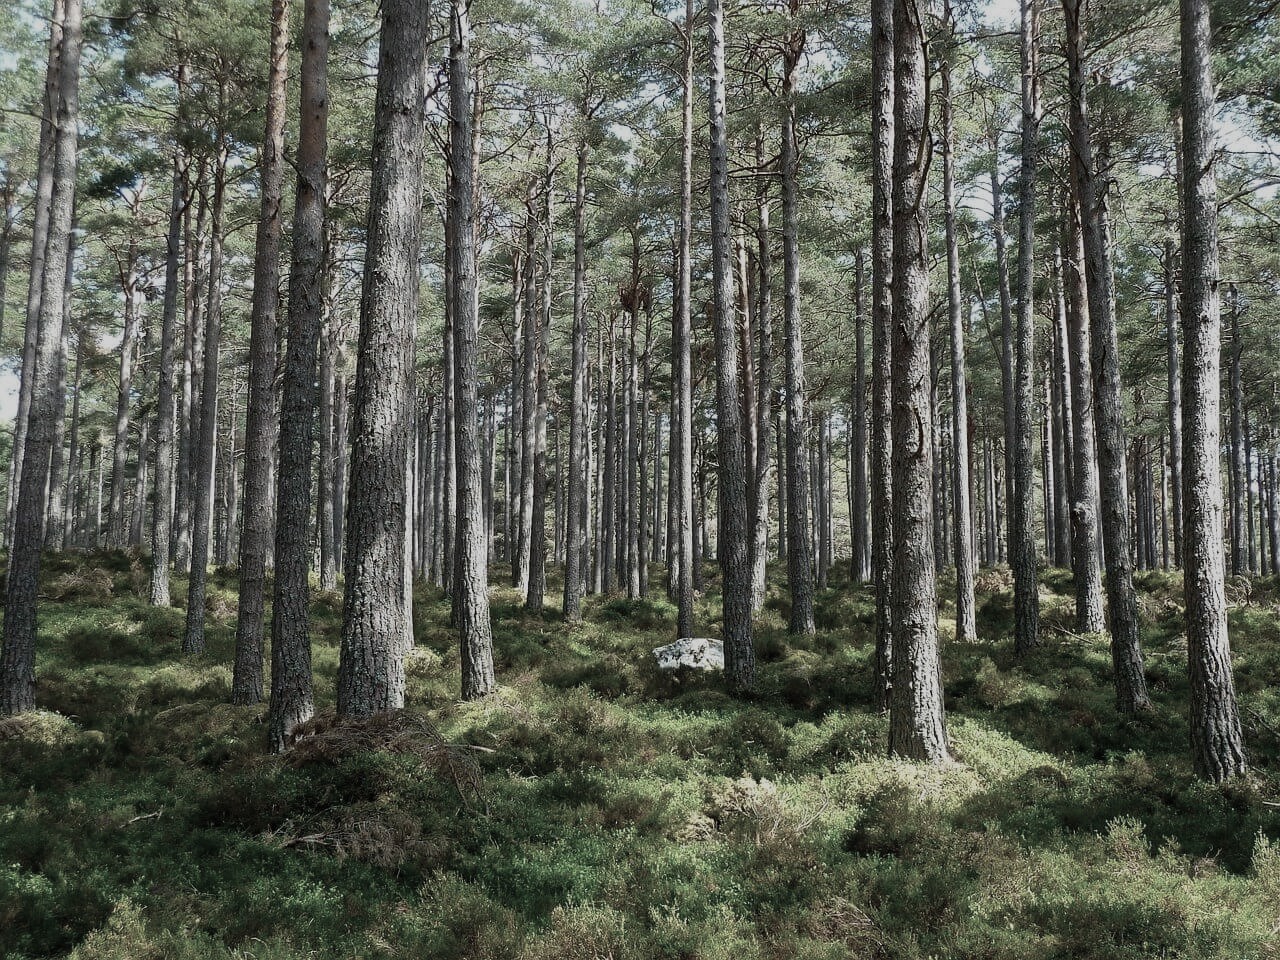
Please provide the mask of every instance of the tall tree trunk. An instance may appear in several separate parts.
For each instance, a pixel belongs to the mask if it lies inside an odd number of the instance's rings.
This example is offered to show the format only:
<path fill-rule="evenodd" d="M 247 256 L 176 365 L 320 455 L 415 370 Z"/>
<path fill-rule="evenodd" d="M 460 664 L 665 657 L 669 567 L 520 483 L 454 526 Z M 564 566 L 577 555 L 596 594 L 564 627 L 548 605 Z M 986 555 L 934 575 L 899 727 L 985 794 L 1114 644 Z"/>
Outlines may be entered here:
<path fill-rule="evenodd" d="M 288 295 L 288 337 L 280 409 L 280 455 L 276 478 L 275 573 L 272 608 L 271 695 L 268 716 L 268 738 L 271 749 L 281 751 L 292 741 L 295 729 L 314 714 L 309 627 L 309 572 L 312 547 L 310 536 L 313 429 L 318 400 L 315 382 L 318 349 L 325 311 L 328 82 L 329 0 L 305 0 L 302 24 L 297 172 Z M 408 298 L 416 308 L 416 270 L 409 271 Z"/>
<path fill-rule="evenodd" d="M 1169 450 L 1168 469 L 1172 494 L 1173 546 L 1173 565 L 1179 568 L 1183 566 L 1182 449 L 1182 420 L 1178 333 L 1179 309 L 1174 244 L 1171 238 L 1166 241 L 1164 255 L 1164 279 L 1168 388 L 1168 416 Z"/>
<path fill-rule="evenodd" d="M 867 453 L 866 360 L 864 301 L 864 252 L 860 246 L 855 253 L 854 307 L 855 343 L 852 414 L 849 439 L 850 482 L 851 488 L 850 513 L 852 577 L 856 584 L 866 583 L 870 575 L 870 537 L 868 507 Z"/>
<path fill-rule="evenodd" d="M 78 507 L 83 485 L 81 478 L 81 453 L 80 440 L 81 418 L 82 347 L 79 335 L 76 335 L 76 359 L 72 387 L 74 394 L 71 411 L 67 477 L 63 513 L 56 521 L 62 526 L 61 549 L 76 546 Z"/>
<path fill-rule="evenodd" d="M 29 268 L 26 320 L 21 357 L 21 374 L 18 406 L 15 417 L 9 476 L 5 544 L 12 545 L 14 541 L 17 504 L 21 486 L 21 474 L 35 381 L 35 362 L 44 284 L 43 277 L 49 251 L 48 244 L 56 176 L 55 170 L 58 136 L 58 115 L 61 108 L 61 73 L 66 53 L 65 28 L 66 0 L 53 0 L 43 99 L 43 110 L 37 153 L 36 179 L 33 202 L 32 241 Z"/>
<path fill-rule="evenodd" d="M 711 223 L 714 323 L 717 375 L 719 532 L 717 554 L 722 574 L 725 674 L 730 690 L 749 691 L 755 683 L 755 655 L 752 641 L 751 596 L 745 462 L 741 408 L 739 404 L 737 344 L 734 327 L 731 257 L 731 232 L 728 187 L 724 9 L 722 0 L 710 0 L 708 7 L 711 60 L 710 117 Z"/>
<path fill-rule="evenodd" d="M 35 350 L 30 367 L 31 401 L 25 451 L 27 466 L 22 470 L 6 580 L 6 597 L 0 665 L 0 713 L 12 715 L 35 709 L 34 678 L 39 576 L 44 532 L 47 469 L 55 430 L 57 357 L 61 348 L 68 246 L 71 229 L 76 183 L 82 10 L 80 0 L 66 0 L 61 22 L 61 54 L 56 86 L 47 103 L 46 121 L 54 129 L 46 257 L 40 280 L 39 313 L 27 322 L 36 324 Z"/>
<path fill-rule="evenodd" d="M 68 238 L 67 253 L 67 264 L 64 282 L 63 311 L 63 334 L 58 349 L 55 388 L 54 434 L 51 451 L 44 539 L 46 548 L 55 551 L 64 550 L 64 530 L 63 525 L 64 497 L 69 471 L 64 448 L 66 417 L 67 356 L 69 333 L 71 325 L 72 286 L 75 251 L 75 216 L 73 207 L 72 227 Z"/>
<path fill-rule="evenodd" d="M 374 124 L 367 248 L 360 315 L 350 486 L 344 555 L 345 591 L 337 690 L 339 714 L 362 717 L 404 706 L 406 617 L 404 586 L 405 484 L 414 332 L 418 314 L 425 80 L 429 28 L 426 6 L 411 0 L 383 0 Z"/>
<path fill-rule="evenodd" d="M 1118 351 L 1106 204 L 1106 188 L 1102 173 L 1095 169 L 1084 80 L 1083 39 L 1079 0 L 1063 0 L 1069 38 L 1067 43 L 1071 109 L 1072 162 L 1080 205 L 1091 334 L 1091 359 L 1096 390 L 1094 409 L 1101 498 L 1103 504 L 1102 531 L 1106 556 L 1105 575 L 1110 610 L 1111 644 L 1119 710 L 1126 713 L 1148 708 L 1150 704 L 1143 672 L 1129 536 L 1128 500 Z"/>
<path fill-rule="evenodd" d="M 751 306 L 752 339 L 756 345 L 757 357 L 755 408 L 756 437 L 752 502 L 754 509 L 752 520 L 752 607 L 755 612 L 763 607 L 767 586 L 767 561 L 769 529 L 769 488 L 771 468 L 773 412 L 772 408 L 773 388 L 772 253 L 768 180 L 764 177 L 763 136 L 758 134 L 756 141 L 756 162 L 757 172 L 756 203 L 757 215 L 755 265 L 755 302 Z"/>
<path fill-rule="evenodd" d="M 552 275 L 554 244 L 554 160 L 552 131 L 547 130 L 547 150 L 543 189 L 543 233 L 541 304 L 530 314 L 537 314 L 538 318 L 534 357 L 536 406 L 534 411 L 533 494 L 531 516 L 528 589 L 524 606 L 528 611 L 540 611 L 543 606 L 546 587 L 547 543 L 546 516 L 548 489 L 548 449 L 547 426 L 549 394 L 548 359 L 552 301 Z"/>
<path fill-rule="evenodd" d="M 1220 335 L 1217 195 L 1213 122 L 1215 108 L 1210 53 L 1209 0 L 1180 0 L 1183 131 L 1183 444 L 1185 597 L 1191 694 L 1190 715 L 1192 755 L 1197 774 L 1216 782 L 1244 773 L 1246 763 L 1231 666 L 1225 600 L 1219 434 L 1220 410 Z"/>
<path fill-rule="evenodd" d="M 797 30 L 787 38 L 784 54 L 783 97 L 783 122 L 781 150 L 783 213 L 784 309 L 784 332 L 786 351 L 786 435 L 788 510 L 789 515 L 788 576 L 791 599 L 789 629 L 792 634 L 809 635 L 814 633 L 814 589 L 809 525 L 807 432 L 803 338 L 800 325 L 799 266 L 796 117 L 794 72 L 804 49 L 804 32 Z M 793 2 L 793 15 L 799 7 Z"/>
<path fill-rule="evenodd" d="M 567 538 L 563 603 L 563 611 L 567 621 L 576 622 L 582 618 L 581 604 L 586 553 L 587 487 L 589 476 L 583 473 L 582 466 L 586 461 L 587 405 L 587 366 L 588 356 L 586 302 L 586 195 L 588 160 L 590 151 L 586 138 L 581 137 L 577 145 L 573 216 L 574 232 L 574 259 L 572 353 L 567 511 Z"/>
<path fill-rule="evenodd" d="M 952 474 L 951 478 L 955 520 L 954 561 L 956 568 L 956 640 L 961 643 L 970 643 L 977 639 L 974 591 L 974 557 L 970 499 L 971 491 L 966 372 L 965 367 L 965 334 L 961 306 L 960 270 L 956 218 L 953 100 L 950 50 L 941 59 L 943 150 L 943 183 L 948 289 L 947 303 L 950 338 Z M 944 18 L 951 43 L 955 43 L 954 22 L 950 0 L 944 0 Z"/>
<path fill-rule="evenodd" d="M 213 505 L 215 473 L 215 453 L 218 405 L 217 394 L 221 332 L 221 278 L 223 258 L 223 230 L 228 152 L 227 133 L 220 128 L 217 141 L 211 220 L 211 233 L 203 363 L 200 394 L 199 434 L 193 445 L 192 460 L 194 467 L 191 489 L 191 552 L 183 652 L 190 654 L 203 653 L 205 645 L 204 628 L 207 569 L 210 549 L 210 523 Z M 220 106 L 225 105 L 225 83 L 219 94 Z"/>
<path fill-rule="evenodd" d="M 1243 346 L 1240 330 L 1240 315 L 1238 289 L 1234 284 L 1228 284 L 1228 295 L 1230 314 L 1230 360 L 1229 364 L 1230 430 L 1229 458 L 1230 476 L 1230 572 L 1234 577 L 1247 573 L 1248 565 L 1245 546 L 1246 536 L 1244 519 L 1245 513 L 1245 490 L 1247 486 L 1247 473 L 1243 421 L 1244 396 L 1241 369 Z"/>
<path fill-rule="evenodd" d="M 892 456 L 892 349 L 894 306 L 894 237 L 892 183 L 895 130 L 895 0 L 871 0 L 872 83 L 872 371 L 871 456 L 872 574 L 875 590 L 875 649 L 874 696 L 881 710 L 889 710 L 893 674 L 892 616 L 894 484 Z"/>
<path fill-rule="evenodd" d="M 888 745 L 892 754 L 939 764 L 949 759 L 937 639 L 936 581 L 932 521 L 932 412 L 930 406 L 930 344 L 927 303 L 928 273 L 924 179 L 928 153 L 923 147 L 927 122 L 927 83 L 924 14 L 920 0 L 894 0 L 895 81 L 893 175 L 893 492 L 893 679 Z"/>
<path fill-rule="evenodd" d="M 1014 374 L 1013 497 L 1011 504 L 1011 559 L 1014 577 L 1015 650 L 1022 655 L 1039 645 L 1039 603 L 1033 502 L 1034 488 L 1032 439 L 1034 362 L 1034 259 L 1035 181 L 1040 114 L 1038 91 L 1038 0 L 1021 0 L 1021 57 L 1022 111 L 1017 315 Z"/>
<path fill-rule="evenodd" d="M 1089 310 L 1080 224 L 1080 210 L 1074 186 L 1069 193 L 1065 210 L 1063 276 L 1069 325 L 1072 415 L 1077 428 L 1074 450 L 1074 485 L 1071 511 L 1073 564 L 1076 600 L 1076 628 L 1083 633 L 1101 633 L 1106 627 L 1102 596 L 1102 573 L 1099 561 L 1099 532 L 1096 505 L 1098 498 L 1098 469 L 1096 457 L 1092 366 L 1090 354 Z"/>
<path fill-rule="evenodd" d="M 693 480 L 691 318 L 692 166 L 693 149 L 694 43 L 692 34 L 695 18 L 694 0 L 687 0 L 683 36 L 681 189 L 677 276 L 672 334 L 674 407 L 672 454 L 676 464 L 674 472 L 675 532 L 674 554 L 677 568 L 674 589 L 677 608 L 677 637 L 691 637 L 694 633 L 694 485 Z"/>
<path fill-rule="evenodd" d="M 263 697 L 264 600 L 268 542 L 272 538 L 273 502 L 269 489 L 276 438 L 275 379 L 277 360 L 277 317 L 279 302 L 284 133 L 288 68 L 289 0 L 272 0 L 265 128 L 260 158 L 261 198 L 257 227 L 250 329 L 248 387 L 245 447 L 245 520 L 239 555 L 240 583 L 232 690 L 233 704 L 255 704 Z M 294 237 L 295 261 L 300 246 L 312 243 L 312 239 Z M 302 121 L 313 120 L 313 106 L 302 106 Z M 304 39 L 304 52 L 316 41 L 313 33 Z M 282 463 L 281 473 L 294 466 Z M 304 177 L 299 176 L 300 192 L 304 187 Z M 295 328 L 291 308 L 290 326 Z"/>
<path fill-rule="evenodd" d="M 478 377 L 475 249 L 473 214 L 473 165 L 471 127 L 470 25 L 465 0 L 452 0 L 449 88 L 450 94 L 450 146 L 453 175 L 451 201 L 453 208 L 454 342 L 458 484 L 457 624 L 460 636 L 463 698 L 470 701 L 488 695 L 495 687 L 487 570 L 480 493 L 477 392 Z"/>
<path fill-rule="evenodd" d="M 517 294 L 523 348 L 521 372 L 522 380 L 519 514 L 516 567 L 513 571 L 513 585 L 523 595 L 527 596 L 531 563 L 534 490 L 534 461 L 536 454 L 537 369 L 540 315 L 534 305 L 536 264 L 534 241 L 535 222 L 533 206 L 535 186 L 531 179 L 526 199 L 525 236 L 526 245 L 522 263 L 523 294 Z"/>
<path fill-rule="evenodd" d="M 149 587 L 149 602 L 154 606 L 170 606 L 170 575 L 174 490 L 174 441 L 177 411 L 175 406 L 174 383 L 175 344 L 178 309 L 179 279 L 183 218 L 186 206 L 188 160 L 178 141 L 178 130 L 175 122 L 173 177 L 166 241 L 165 286 L 163 299 L 157 389 L 155 476 L 153 485 L 154 497 L 151 534 L 152 554 Z M 178 84 L 180 105 L 186 74 L 185 67 L 179 67 Z"/>
<path fill-rule="evenodd" d="M 125 489 L 133 370 L 142 314 L 139 308 L 139 242 L 136 235 L 139 226 L 139 210 L 142 197 L 140 188 L 135 194 L 131 203 L 132 211 L 131 235 L 125 260 L 119 271 L 124 304 L 123 332 L 121 341 L 110 487 L 108 546 L 120 550 L 126 545 L 128 526 L 125 514 Z"/>

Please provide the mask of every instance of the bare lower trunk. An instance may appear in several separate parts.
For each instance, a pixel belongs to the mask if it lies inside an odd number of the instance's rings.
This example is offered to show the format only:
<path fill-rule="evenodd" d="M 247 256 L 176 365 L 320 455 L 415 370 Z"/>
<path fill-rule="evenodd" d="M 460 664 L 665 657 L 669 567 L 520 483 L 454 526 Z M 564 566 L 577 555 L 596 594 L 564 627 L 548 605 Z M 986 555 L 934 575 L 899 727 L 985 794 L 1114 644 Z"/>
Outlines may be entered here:
<path fill-rule="evenodd" d="M 192 459 L 194 466 L 191 494 L 191 556 L 183 650 L 187 654 L 203 653 L 205 645 L 204 629 L 207 568 L 210 550 L 210 524 L 213 506 L 215 454 L 217 423 L 217 388 L 221 331 L 221 278 L 223 255 L 223 225 L 228 149 L 225 131 L 219 131 L 211 221 L 211 235 L 203 365 L 198 436 L 193 444 Z"/>
<path fill-rule="evenodd" d="M 283 152 L 288 64 L 289 0 L 272 0 L 271 29 L 265 128 L 260 160 L 261 196 L 257 228 L 249 355 L 248 394 L 245 443 L 245 520 L 239 555 L 240 584 L 232 691 L 233 704 L 254 704 L 263 697 L 263 618 L 268 541 L 272 538 L 273 499 L 268 491 L 276 438 L 275 386 L 279 272 L 282 219 Z M 295 248 L 301 242 L 295 235 Z"/>
<path fill-rule="evenodd" d="M 895 77 L 893 177 L 893 425 L 894 537 L 892 606 L 893 616 L 893 678 L 889 736 L 891 754 L 939 764 L 949 759 L 937 639 L 937 608 L 932 516 L 932 412 L 930 408 L 930 345 L 927 304 L 928 272 L 923 182 L 928 155 L 923 146 L 927 122 L 927 88 L 923 16 L 920 0 L 895 0 Z"/>
<path fill-rule="evenodd" d="M 711 53 L 710 140 L 712 270 L 716 353 L 719 521 L 717 555 L 722 575 L 725 675 L 730 690 L 747 691 L 755 684 L 755 657 L 752 639 L 751 586 L 745 464 L 741 408 L 739 404 L 737 345 L 734 327 L 728 182 L 724 12 L 722 0 L 710 0 L 708 12 Z"/>
<path fill-rule="evenodd" d="M 62 21 L 61 58 L 57 87 L 49 98 L 47 118 L 54 128 L 46 260 L 40 279 L 39 314 L 27 320 L 37 327 L 30 373 L 31 401 L 25 452 L 26 462 L 16 500 L 15 520 L 6 579 L 6 598 L 0 666 L 0 713 L 11 715 L 35 709 L 34 680 L 39 576 L 44 532 L 47 469 L 55 430 L 57 357 L 61 348 L 68 246 L 71 230 L 76 180 L 82 11 L 80 0 L 66 0 Z"/>
<path fill-rule="evenodd" d="M 892 295 L 894 283 L 892 175 L 895 127 L 895 77 L 894 0 L 873 0 L 871 14 L 873 110 L 872 241 L 872 404 L 870 449 L 871 457 L 872 573 L 875 589 L 875 653 L 874 696 L 882 711 L 889 708 L 893 674 L 892 601 L 893 490 L 891 368 L 894 301 Z"/>
<path fill-rule="evenodd" d="M 350 484 L 344 555 L 345 591 L 337 690 L 340 715 L 365 716 L 403 707 L 405 690 L 404 513 L 406 506 L 405 476 L 413 337 L 418 314 L 418 279 L 424 138 L 424 94 L 428 28 L 426 6 L 411 0 L 385 0 L 382 6 L 379 63 L 374 123 L 367 249 L 360 316 Z"/>
<path fill-rule="evenodd" d="M 453 173 L 451 200 L 453 209 L 454 341 L 458 491 L 457 625 L 460 639 L 463 700 L 473 700 L 487 695 L 495 689 L 492 636 L 488 595 L 487 554 L 484 543 L 478 432 L 478 377 L 475 248 L 472 197 L 471 81 L 469 61 L 470 27 L 465 0 L 453 0 L 451 19 L 450 73 L 450 144 Z"/>
<path fill-rule="evenodd" d="M 305 0 L 300 78 L 300 122 L 296 163 L 297 172 L 288 295 L 288 340 L 280 409 L 280 456 L 276 476 L 275 575 L 272 606 L 271 695 L 268 716 L 268 739 L 272 750 L 280 751 L 289 744 L 297 727 L 314 713 L 309 626 L 309 574 L 312 545 L 310 534 L 313 444 L 313 424 L 317 407 L 315 380 L 318 349 L 325 308 L 325 225 L 328 88 L 327 79 L 329 0 Z"/>
<path fill-rule="evenodd" d="M 1246 772 L 1246 761 L 1232 673 L 1225 600 L 1220 453 L 1220 329 L 1217 195 L 1213 125 L 1214 99 L 1211 71 L 1209 0 L 1181 0 L 1181 67 L 1184 120 L 1183 145 L 1183 389 L 1184 575 L 1191 698 L 1190 719 L 1192 756 L 1197 774 L 1216 783 Z"/>

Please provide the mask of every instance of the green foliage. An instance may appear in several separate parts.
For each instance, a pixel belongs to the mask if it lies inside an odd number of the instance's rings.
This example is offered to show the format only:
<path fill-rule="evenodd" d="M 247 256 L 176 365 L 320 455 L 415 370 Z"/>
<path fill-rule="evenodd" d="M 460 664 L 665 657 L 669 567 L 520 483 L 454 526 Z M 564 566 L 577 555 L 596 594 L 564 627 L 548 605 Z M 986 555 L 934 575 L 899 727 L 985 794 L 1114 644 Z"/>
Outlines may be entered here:
<path fill-rule="evenodd" d="M 766 626 L 761 690 L 752 702 L 731 701 L 710 681 L 674 680 L 650 668 L 650 650 L 671 635 L 666 602 L 591 601 L 581 626 L 525 615 L 508 590 L 495 589 L 495 630 L 506 686 L 483 703 L 459 704 L 447 600 L 425 591 L 416 602 L 418 647 L 409 664 L 411 710 L 380 728 L 346 727 L 323 717 L 306 749 L 284 759 L 263 755 L 262 708 L 229 706 L 229 639 L 216 632 L 209 659 L 180 659 L 177 611 L 151 611 L 116 590 L 98 604 L 76 596 L 48 604 L 41 647 L 41 712 L 0 723 L 0 950 L 11 958 L 295 958 L 425 956 L 440 958 L 1006 958 L 1275 957 L 1280 895 L 1280 821 L 1275 764 L 1280 752 L 1280 617 L 1273 606 L 1236 607 L 1232 621 L 1255 772 L 1247 782 L 1217 789 L 1194 780 L 1187 760 L 1181 705 L 1187 696 L 1177 629 L 1154 623 L 1146 638 L 1158 705 L 1151 715 L 1128 721 L 1114 713 L 1105 642 L 1067 637 L 1018 662 L 1004 636 L 946 649 L 943 663 L 957 765 L 932 770 L 885 759 L 886 720 L 870 703 L 867 597 L 846 587 L 820 594 L 821 633 L 806 640 Z M 315 599 L 315 653 L 322 711 L 331 703 L 337 624 L 331 596 Z M 49 581 L 130 567 L 127 559 L 53 561 Z M 1146 576 L 1144 603 L 1174 602 L 1177 585 Z M 1049 575 L 1046 601 L 1071 584 Z"/>

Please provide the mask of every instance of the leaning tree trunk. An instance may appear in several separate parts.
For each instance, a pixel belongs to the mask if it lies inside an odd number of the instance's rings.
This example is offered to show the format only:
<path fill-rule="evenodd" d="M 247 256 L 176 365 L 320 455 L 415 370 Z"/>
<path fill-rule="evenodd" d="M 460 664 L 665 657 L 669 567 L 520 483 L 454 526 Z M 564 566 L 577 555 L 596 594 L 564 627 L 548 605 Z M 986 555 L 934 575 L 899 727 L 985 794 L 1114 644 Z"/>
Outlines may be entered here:
<path fill-rule="evenodd" d="M 1013 497 L 1011 504 L 1010 553 L 1014 576 L 1015 650 L 1022 655 L 1040 644 L 1036 545 L 1034 537 L 1034 489 L 1032 436 L 1034 364 L 1034 242 L 1036 153 L 1040 118 L 1038 95 L 1038 0 L 1021 0 L 1021 33 L 1022 111 L 1017 313 L 1014 374 Z"/>
<path fill-rule="evenodd" d="M 0 652 L 0 713 L 11 715 L 35 709 L 34 680 L 39 575 L 44 532 L 48 464 L 55 430 L 56 404 L 56 367 L 62 339 L 66 273 L 76 184 L 82 9 L 80 0 L 66 0 L 62 18 L 61 59 L 57 87 L 49 99 L 47 118 L 55 129 L 46 257 L 40 280 L 39 312 L 36 318 L 35 350 L 29 370 L 32 389 L 25 452 L 27 466 L 21 474 L 7 574 L 2 648 Z"/>
<path fill-rule="evenodd" d="M 418 315 L 418 259 L 420 242 L 424 129 L 425 66 L 428 44 L 428 21 L 426 7 L 415 0 L 383 0 L 374 124 L 367 247 L 361 306 L 350 481 L 344 554 L 345 591 L 337 690 L 339 715 L 366 716 L 403 707 L 405 684 L 404 512 L 407 508 L 405 483 L 414 331 Z"/>
<path fill-rule="evenodd" d="M 727 143 L 724 8 L 722 0 L 710 0 L 708 11 L 711 54 L 710 134 L 712 267 L 717 384 L 719 503 L 720 507 L 717 555 L 722 575 L 725 675 L 731 690 L 749 691 L 755 683 L 755 657 L 752 639 L 751 584 L 745 462 L 741 408 L 739 402 L 737 340 L 734 329 Z"/>
<path fill-rule="evenodd" d="M 1216 782 L 1244 773 L 1246 766 L 1240 720 L 1232 674 L 1225 601 L 1220 450 L 1220 321 L 1218 249 L 1218 216 L 1213 121 L 1215 105 L 1211 70 L 1209 0 L 1180 0 L 1183 131 L 1183 419 L 1184 547 L 1186 617 L 1191 691 L 1190 718 L 1192 757 L 1198 775 Z"/>
<path fill-rule="evenodd" d="M 924 203 L 927 156 L 924 143 L 927 120 L 927 82 L 922 0 L 896 0 L 894 7 L 895 82 L 893 176 L 893 439 L 894 538 L 892 592 L 893 630 L 893 675 L 889 738 L 891 754 L 941 764 L 949 759 L 937 637 L 936 577 L 933 536 L 932 465 L 928 299 L 927 225 Z"/>
<path fill-rule="evenodd" d="M 466 0 L 452 0 L 449 89 L 450 95 L 450 144 L 452 167 L 453 244 L 451 248 L 454 284 L 455 439 L 458 474 L 457 559 L 455 591 L 457 622 L 460 638 L 463 699 L 472 700 L 488 695 L 495 689 L 492 635 L 488 594 L 487 556 L 481 498 L 480 455 L 478 437 L 478 399 L 477 314 L 473 198 L 473 165 L 471 129 L 470 29 Z"/>
<path fill-rule="evenodd" d="M 894 259 L 892 176 L 895 130 L 895 0 L 872 0 L 871 19 L 873 110 L 872 163 L 872 401 L 870 455 L 872 570 L 875 592 L 875 650 L 874 697 L 882 710 L 889 709 L 893 674 L 892 601 L 893 500 L 892 363 Z"/>
<path fill-rule="evenodd" d="M 288 341 L 281 400 L 279 465 L 276 474 L 275 575 L 272 610 L 271 695 L 268 716 L 268 738 L 272 750 L 281 751 L 289 744 L 298 726 L 308 720 L 314 711 L 308 612 L 310 594 L 308 576 L 313 546 L 310 534 L 313 427 L 318 400 L 315 382 L 320 335 L 324 317 L 326 253 L 325 223 L 328 96 L 329 0 L 305 0 L 299 106 L 300 116 L 296 162 L 297 173 L 288 295 Z"/>
<path fill-rule="evenodd" d="M 245 433 L 244 520 L 239 553 L 240 583 L 232 690 L 233 704 L 255 704 L 263 696 L 263 621 L 267 554 L 272 532 L 273 501 L 269 489 L 276 436 L 275 413 L 275 377 L 277 361 L 277 316 L 279 300 L 284 134 L 288 66 L 289 0 L 272 0 L 270 45 L 264 139 L 260 159 L 261 198 L 257 229 L 249 351 L 248 398 Z M 311 110 L 305 104 L 301 112 L 304 123 L 310 118 Z M 302 47 L 306 54 L 315 35 L 308 35 Z M 295 259 L 301 241 L 294 235 Z"/>
<path fill-rule="evenodd" d="M 800 326 L 797 172 L 796 113 L 794 87 L 794 72 L 803 51 L 804 33 L 796 32 L 788 38 L 784 55 L 783 99 L 784 107 L 781 152 L 783 211 L 784 307 L 784 334 L 786 350 L 786 437 L 788 512 L 791 521 L 788 528 L 788 576 L 791 598 L 789 629 L 792 634 L 809 635 L 814 633 L 814 588 L 811 551 L 813 543 L 809 528 L 807 424 L 805 406 L 805 381 L 802 332 Z"/>
<path fill-rule="evenodd" d="M 947 303 L 949 319 L 952 410 L 952 487 L 954 522 L 954 558 L 956 569 L 956 641 L 963 643 L 977 640 L 974 590 L 974 560 L 970 497 L 971 493 L 964 327 L 961 309 L 960 271 L 956 217 L 953 101 L 950 54 L 948 50 L 940 63 L 942 90 L 943 182 L 948 289 Z M 954 21 L 949 0 L 944 1 L 944 15 L 950 39 L 954 43 Z"/>
<path fill-rule="evenodd" d="M 1094 164 L 1085 87 L 1079 0 L 1063 0 L 1067 23 L 1073 172 L 1080 203 L 1091 336 L 1091 358 L 1095 388 L 1094 409 L 1101 500 L 1103 504 L 1102 531 L 1106 560 L 1105 579 L 1110 609 L 1111 644 L 1118 708 L 1127 714 L 1151 706 L 1144 677 L 1130 546 L 1128 491 L 1115 309 L 1108 234 L 1105 185 Z"/>

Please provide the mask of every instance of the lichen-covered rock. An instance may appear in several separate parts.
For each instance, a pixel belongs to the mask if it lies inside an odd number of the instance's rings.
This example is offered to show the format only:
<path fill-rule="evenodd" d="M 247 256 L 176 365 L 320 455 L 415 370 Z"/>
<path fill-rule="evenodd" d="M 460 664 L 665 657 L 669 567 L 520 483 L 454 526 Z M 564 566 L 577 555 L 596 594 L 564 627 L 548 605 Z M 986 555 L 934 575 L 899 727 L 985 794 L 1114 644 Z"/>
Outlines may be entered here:
<path fill-rule="evenodd" d="M 722 641 L 706 638 L 681 638 L 670 644 L 655 648 L 654 653 L 660 670 L 673 670 L 684 668 L 708 671 L 724 669 L 724 650 Z"/>

